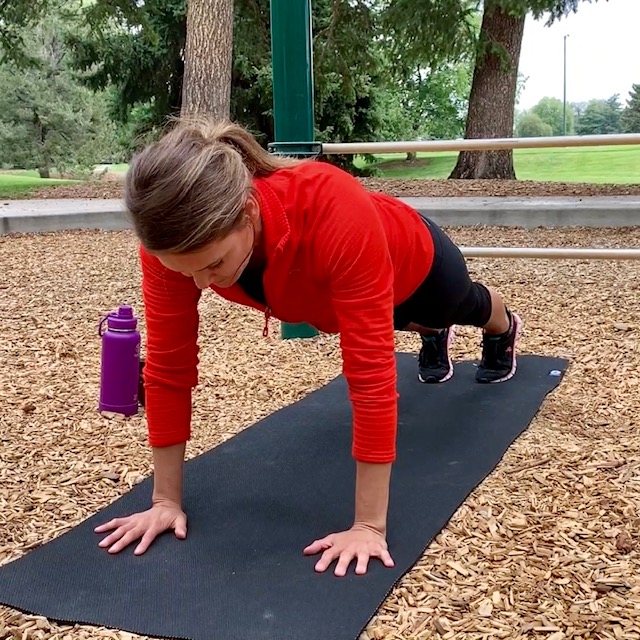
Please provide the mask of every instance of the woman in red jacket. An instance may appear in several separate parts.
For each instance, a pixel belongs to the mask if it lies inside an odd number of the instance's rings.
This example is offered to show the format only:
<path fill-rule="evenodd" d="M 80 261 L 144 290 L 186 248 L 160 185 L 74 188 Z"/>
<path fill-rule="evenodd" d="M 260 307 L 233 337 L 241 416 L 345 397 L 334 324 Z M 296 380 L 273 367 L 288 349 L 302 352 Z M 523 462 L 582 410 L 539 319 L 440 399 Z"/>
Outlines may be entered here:
<path fill-rule="evenodd" d="M 520 326 L 518 315 L 509 312 L 497 292 L 471 280 L 461 253 L 441 229 L 396 198 L 366 191 L 354 177 L 327 163 L 276 158 L 265 151 L 248 132 L 236 124 L 182 121 L 160 140 L 144 149 L 133 161 L 126 181 L 126 205 L 140 244 L 148 351 L 144 371 L 148 432 L 154 460 L 153 503 L 148 511 L 110 521 L 95 530 L 112 532 L 99 543 L 114 554 L 140 539 L 134 553 L 143 553 L 159 533 L 172 528 L 179 539 L 186 536 L 186 516 L 182 509 L 182 470 L 186 441 L 190 438 L 191 390 L 197 383 L 198 300 L 203 289 L 211 289 L 227 299 L 264 312 L 266 333 L 270 315 L 288 323 L 309 323 L 322 332 L 339 333 L 344 371 L 353 408 L 353 456 L 357 462 L 354 525 L 347 531 L 332 533 L 311 543 L 303 552 L 322 555 L 314 567 L 323 572 L 336 560 L 335 575 L 344 575 L 353 559 L 359 574 L 366 572 L 370 558 L 377 557 L 387 566 L 394 566 L 386 541 L 390 472 L 396 455 L 397 403 L 394 330 L 416 331 L 423 336 L 417 376 L 424 383 L 444 382 L 454 373 L 448 351 L 455 323 L 483 328 L 482 359 L 475 379 L 483 384 L 511 379 L 516 369 L 515 347 Z"/>

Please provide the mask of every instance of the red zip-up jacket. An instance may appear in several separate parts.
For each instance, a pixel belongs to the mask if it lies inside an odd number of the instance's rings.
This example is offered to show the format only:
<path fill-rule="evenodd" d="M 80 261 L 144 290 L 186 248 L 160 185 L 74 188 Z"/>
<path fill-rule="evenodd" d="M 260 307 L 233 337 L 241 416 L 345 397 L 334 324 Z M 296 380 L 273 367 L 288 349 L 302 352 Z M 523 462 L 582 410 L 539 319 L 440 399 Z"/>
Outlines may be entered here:
<path fill-rule="evenodd" d="M 261 209 L 267 262 L 263 282 L 268 307 L 251 300 L 238 284 L 226 289 L 210 286 L 218 294 L 231 301 L 264 311 L 266 328 L 269 315 L 288 323 L 308 323 L 323 333 L 340 333 L 343 367 L 353 411 L 353 458 L 370 463 L 392 463 L 396 457 L 397 387 L 393 317 L 394 308 L 409 297 L 428 274 L 433 261 L 433 243 L 427 227 L 416 211 L 398 200 L 384 194 L 367 192 L 353 176 L 327 163 L 308 161 L 253 181 Z M 199 315 L 197 306 L 201 292 L 191 278 L 165 268 L 158 259 L 140 248 L 147 338 L 147 350 L 145 370 L 146 410 L 150 446 L 165 447 L 190 439 L 191 389 L 197 384 Z"/>

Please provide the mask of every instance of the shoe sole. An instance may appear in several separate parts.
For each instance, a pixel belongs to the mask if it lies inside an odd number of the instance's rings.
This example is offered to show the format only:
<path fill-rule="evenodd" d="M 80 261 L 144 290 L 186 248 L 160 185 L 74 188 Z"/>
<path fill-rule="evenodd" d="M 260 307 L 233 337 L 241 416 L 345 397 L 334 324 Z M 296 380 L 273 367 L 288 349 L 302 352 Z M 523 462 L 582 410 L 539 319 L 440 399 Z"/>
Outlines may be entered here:
<path fill-rule="evenodd" d="M 449 330 L 447 342 L 447 346 L 448 360 L 449 370 L 445 377 L 441 379 L 437 380 L 427 380 L 423 379 L 420 373 L 418 373 L 418 378 L 421 383 L 428 384 L 443 383 L 447 381 L 452 377 L 454 372 L 453 365 L 450 354 L 450 347 L 453 341 L 455 334 L 455 328 L 453 325 Z"/>
<path fill-rule="evenodd" d="M 513 345 L 513 360 L 511 369 L 507 375 L 495 380 L 480 382 L 486 384 L 494 384 L 504 382 L 510 380 L 515 375 L 517 368 L 517 349 L 516 349 L 519 339 L 522 327 L 522 321 L 518 314 L 512 312 L 512 316 L 514 321 L 516 334 Z"/>

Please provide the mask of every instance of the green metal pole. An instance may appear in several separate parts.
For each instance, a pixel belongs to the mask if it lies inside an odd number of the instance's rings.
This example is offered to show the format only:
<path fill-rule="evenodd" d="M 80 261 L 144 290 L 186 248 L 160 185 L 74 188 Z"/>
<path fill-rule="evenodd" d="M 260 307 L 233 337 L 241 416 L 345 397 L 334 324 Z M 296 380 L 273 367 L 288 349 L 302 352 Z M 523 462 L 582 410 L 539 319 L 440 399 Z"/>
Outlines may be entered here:
<path fill-rule="evenodd" d="M 302 157 L 318 155 L 320 146 L 314 142 L 314 109 L 311 0 L 270 0 L 271 22 L 273 91 L 275 143 L 269 146 L 272 152 Z M 317 329 L 305 324 L 292 324 L 282 323 L 281 334 L 284 339 L 293 338 L 309 338 L 318 335 Z"/>

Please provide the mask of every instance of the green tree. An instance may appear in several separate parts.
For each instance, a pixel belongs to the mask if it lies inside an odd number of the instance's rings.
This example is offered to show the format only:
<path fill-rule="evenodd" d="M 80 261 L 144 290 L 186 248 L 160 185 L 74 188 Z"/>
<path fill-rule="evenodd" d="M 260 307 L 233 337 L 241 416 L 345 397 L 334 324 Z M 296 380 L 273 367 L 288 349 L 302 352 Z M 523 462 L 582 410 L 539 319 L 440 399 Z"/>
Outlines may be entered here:
<path fill-rule="evenodd" d="M 564 108 L 563 101 L 557 98 L 543 97 L 530 111 L 539 116 L 540 120 L 550 126 L 552 131 L 552 136 L 561 136 L 564 132 Z M 571 136 L 575 131 L 573 110 L 567 104 L 566 115 L 566 133 Z"/>
<path fill-rule="evenodd" d="M 626 106 L 621 117 L 621 123 L 624 133 L 640 133 L 640 84 L 633 84 Z"/>
<path fill-rule="evenodd" d="M 514 126 L 514 111 L 518 80 L 518 66 L 526 16 L 530 12 L 536 19 L 547 15 L 547 25 L 572 12 L 577 11 L 580 0 L 485 0 L 482 25 L 479 37 L 474 75 L 469 103 L 469 110 L 465 138 L 482 138 L 511 137 Z M 512 150 L 493 151 L 464 151 L 459 154 L 457 163 L 450 178 L 482 178 L 515 179 Z"/>
<path fill-rule="evenodd" d="M 454 139 L 463 135 L 467 112 L 472 70 L 468 59 L 461 62 L 443 65 L 435 69 L 419 82 L 416 88 L 414 100 L 420 108 L 416 115 L 420 118 L 423 126 L 422 131 L 418 130 L 420 135 L 432 139 Z"/>
<path fill-rule="evenodd" d="M 48 0 L 0 0 L 0 63 L 10 61 L 23 66 L 33 62 L 25 49 L 24 34 L 27 30 L 35 27 L 48 8 Z"/>
<path fill-rule="evenodd" d="M 465 118 L 471 59 L 441 69 L 436 65 L 416 64 L 393 40 L 382 32 L 383 23 L 378 2 L 359 0 L 313 0 L 314 59 L 317 139 L 324 141 L 390 139 L 410 136 L 447 137 L 460 135 L 460 121 Z M 95 90 L 109 90 L 113 114 L 122 122 L 121 137 L 131 139 L 130 151 L 155 135 L 167 116 L 177 114 L 184 99 L 185 72 L 183 55 L 186 45 L 186 0 L 147 0 L 143 3 L 133 3 L 128 0 L 93 0 L 84 7 L 85 28 L 75 28 L 68 40 L 74 65 L 83 74 L 86 85 Z M 249 127 L 266 142 L 273 139 L 269 7 L 269 0 L 235 0 L 231 116 Z M 349 157 L 329 159 L 347 165 L 353 160 Z"/>
<path fill-rule="evenodd" d="M 387 141 L 425 139 L 450 139 L 459 137 L 463 134 L 466 115 L 466 103 L 470 82 L 470 72 L 467 64 L 449 64 L 433 70 L 418 69 L 408 80 L 398 79 L 397 83 L 384 90 L 379 99 L 379 105 L 385 116 L 376 133 L 377 140 Z M 406 160 L 414 160 L 418 154 L 408 152 Z"/>
<path fill-rule="evenodd" d="M 179 113 L 184 72 L 182 54 L 185 44 L 185 0 L 150 0 L 134 4 L 127 0 L 96 0 L 86 8 L 87 30 L 78 32 L 69 40 L 76 67 L 85 73 L 88 84 L 95 89 L 114 86 L 114 112 L 125 124 L 136 118 L 131 134 L 152 133 L 168 116 Z M 316 137 L 320 141 L 371 140 L 405 129 L 411 119 L 402 112 L 408 102 L 399 89 L 403 71 L 388 40 L 382 37 L 376 3 L 350 0 L 313 0 L 313 15 Z M 273 138 L 269 0 L 236 0 L 234 10 L 233 63 L 231 85 L 231 116 L 251 129 L 265 143 Z M 437 92 L 437 86 L 457 83 L 455 79 L 423 82 Z M 347 166 L 353 158 L 331 156 L 331 160 Z M 420 101 L 424 105 L 428 99 L 426 90 Z"/>
<path fill-rule="evenodd" d="M 475 0 L 449 0 L 445 2 L 438 0 L 384 0 L 381 4 L 381 14 L 384 35 L 388 38 L 397 65 L 413 70 L 418 67 L 438 67 L 440 63 L 466 59 L 474 50 L 480 27 L 479 12 L 479 2 Z"/>
<path fill-rule="evenodd" d="M 82 73 L 84 83 L 94 91 L 113 88 L 112 115 L 125 124 L 132 123 L 131 132 L 134 138 L 143 141 L 161 126 L 166 116 L 179 114 L 182 100 L 182 81 L 184 74 L 184 52 L 186 45 L 186 0 L 148 0 L 136 3 L 125 0 L 96 0 L 85 5 L 82 14 L 82 26 L 66 37 L 73 67 Z"/>
<path fill-rule="evenodd" d="M 53 9 L 26 33 L 20 33 L 22 45 L 31 64 L 23 68 L 16 62 L 6 62 L 0 66 L 0 85 L 3 89 L 0 94 L 0 135 L 1 163 L 28 168 L 36 168 L 42 177 L 48 177 L 53 169 L 64 172 L 80 169 L 87 170 L 97 162 L 117 159 L 116 129 L 108 118 L 105 96 L 95 94 L 78 83 L 67 66 L 62 41 L 65 26 Z"/>
<path fill-rule="evenodd" d="M 621 132 L 621 121 L 622 109 L 620 104 L 618 95 L 615 95 L 606 100 L 591 100 L 586 106 L 583 113 L 580 116 L 576 124 L 576 132 L 580 135 L 601 135 L 612 134 Z"/>
<path fill-rule="evenodd" d="M 537 19 L 546 16 L 548 25 L 577 9 L 581 0 L 450 0 L 388 0 L 384 3 L 387 18 L 395 28 L 394 36 L 400 48 L 414 59 L 446 59 L 462 55 L 471 41 L 475 50 L 475 65 L 470 95 L 465 137 L 470 138 L 512 137 L 514 128 L 514 111 L 519 79 L 518 68 L 523 33 L 526 16 L 530 13 Z M 512 151 L 462 151 L 450 178 L 515 178 Z M 477 24 L 479 13 L 482 8 L 482 20 L 478 31 Z"/>
<path fill-rule="evenodd" d="M 522 115 L 518 120 L 516 127 L 516 135 L 519 137 L 542 137 L 554 135 L 552 128 L 548 123 L 544 122 L 538 114 L 533 112 L 529 112 Z"/>
<path fill-rule="evenodd" d="M 460 137 L 464 131 L 468 95 L 470 84 L 470 72 L 469 65 L 461 63 L 451 63 L 432 70 L 419 69 L 406 80 L 399 80 L 395 86 L 388 89 L 385 93 L 390 99 L 386 121 L 389 130 L 384 129 L 379 132 L 380 140 L 393 140 L 422 138 L 431 139 L 448 139 Z M 397 113 L 391 113 L 394 108 Z"/>

